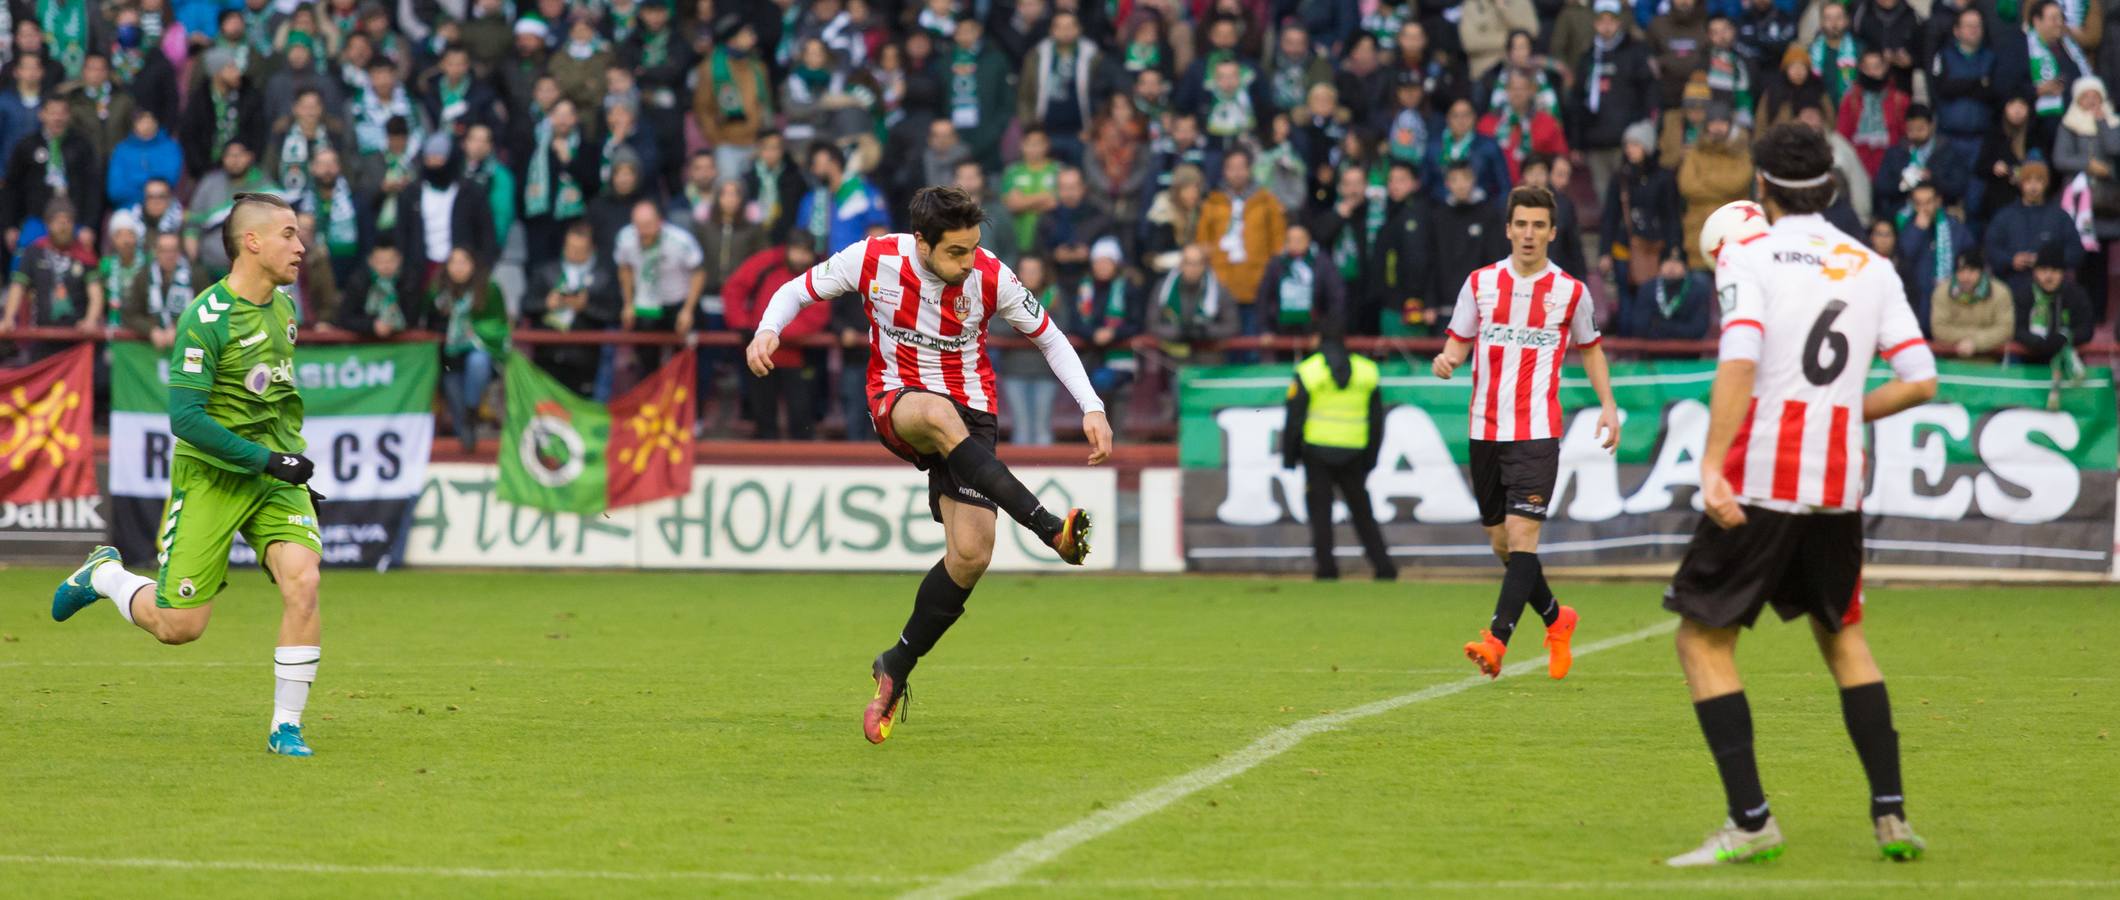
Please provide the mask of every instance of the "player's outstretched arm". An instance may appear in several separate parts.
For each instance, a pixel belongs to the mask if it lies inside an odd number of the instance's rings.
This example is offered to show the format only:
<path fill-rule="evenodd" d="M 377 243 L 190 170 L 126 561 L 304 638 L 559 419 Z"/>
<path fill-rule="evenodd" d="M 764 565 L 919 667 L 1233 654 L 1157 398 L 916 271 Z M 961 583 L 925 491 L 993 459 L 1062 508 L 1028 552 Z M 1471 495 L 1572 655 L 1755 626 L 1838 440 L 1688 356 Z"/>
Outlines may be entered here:
<path fill-rule="evenodd" d="M 813 266 L 803 274 L 784 283 L 774 294 L 761 315 L 756 334 L 746 350 L 746 362 L 753 374 L 761 378 L 773 370 L 772 356 L 779 346 L 781 331 L 804 309 L 813 303 L 829 301 L 855 290 L 868 243 L 866 239 L 855 243 Z"/>
<path fill-rule="evenodd" d="M 1112 434 L 1101 398 L 1097 396 L 1075 349 L 1047 313 L 1043 305 L 1025 289 L 1012 271 L 1003 264 L 999 269 L 996 304 L 998 314 L 1037 347 L 1057 378 L 1084 412 L 1083 429 L 1092 449 L 1087 459 L 1088 465 L 1098 465 L 1109 457 L 1112 445 Z"/>

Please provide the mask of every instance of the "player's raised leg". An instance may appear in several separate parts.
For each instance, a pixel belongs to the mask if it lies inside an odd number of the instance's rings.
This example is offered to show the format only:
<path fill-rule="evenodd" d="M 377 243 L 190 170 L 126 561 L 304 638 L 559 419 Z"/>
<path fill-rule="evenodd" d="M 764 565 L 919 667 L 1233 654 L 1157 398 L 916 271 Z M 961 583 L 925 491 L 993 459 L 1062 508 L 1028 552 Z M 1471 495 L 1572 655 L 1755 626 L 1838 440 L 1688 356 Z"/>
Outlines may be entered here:
<path fill-rule="evenodd" d="M 1783 839 L 1764 796 L 1753 747 L 1753 722 L 1734 657 L 1739 626 L 1709 627 L 1689 617 L 1681 620 L 1675 642 L 1697 716 L 1725 790 L 1728 818 L 1699 848 L 1666 861 L 1670 866 L 1687 867 L 1773 859 L 1783 851 Z"/>
<path fill-rule="evenodd" d="M 210 603 L 179 609 L 158 606 L 156 579 L 132 573 L 124 568 L 119 552 L 114 547 L 98 546 L 80 568 L 61 583 L 54 596 L 52 614 L 55 621 L 67 621 L 76 613 L 100 600 L 109 599 L 120 616 L 166 644 L 184 644 L 196 639 L 203 633 L 211 615 Z"/>
<path fill-rule="evenodd" d="M 914 607 L 896 643 L 875 659 L 871 671 L 878 687 L 864 714 L 864 734 L 872 744 L 888 739 L 894 724 L 904 718 L 908 674 L 962 615 L 969 596 L 990 563 L 995 534 L 996 516 L 993 510 L 943 497 L 937 501 L 945 533 L 946 555 L 930 570 L 918 588 Z"/>
<path fill-rule="evenodd" d="M 1871 795 L 1869 810 L 1882 856 L 1899 862 L 1919 859 L 1925 851 L 1925 843 L 1907 824 L 1902 786 L 1898 735 L 1893 725 L 1890 703 L 1881 672 L 1874 661 L 1860 622 L 1846 623 L 1836 632 L 1813 617 L 1812 626 L 1820 650 L 1839 687 L 1844 722 L 1867 776 Z"/>
<path fill-rule="evenodd" d="M 1090 523 L 1086 511 L 1073 508 L 1064 519 L 1045 510 L 1034 495 L 983 442 L 967 439 L 969 432 L 951 400 L 939 395 L 911 391 L 898 398 L 891 411 L 891 426 L 899 437 L 921 454 L 941 457 L 954 481 L 983 495 L 1020 524 L 1029 529 L 1067 563 L 1080 565 L 1088 553 Z"/>
<path fill-rule="evenodd" d="M 320 555 L 314 548 L 285 540 L 268 544 L 264 563 L 272 574 L 284 605 L 274 657 L 273 710 L 267 748 L 279 755 L 303 757 L 314 755 L 302 734 L 302 716 L 320 661 L 321 618 L 319 609 Z"/>

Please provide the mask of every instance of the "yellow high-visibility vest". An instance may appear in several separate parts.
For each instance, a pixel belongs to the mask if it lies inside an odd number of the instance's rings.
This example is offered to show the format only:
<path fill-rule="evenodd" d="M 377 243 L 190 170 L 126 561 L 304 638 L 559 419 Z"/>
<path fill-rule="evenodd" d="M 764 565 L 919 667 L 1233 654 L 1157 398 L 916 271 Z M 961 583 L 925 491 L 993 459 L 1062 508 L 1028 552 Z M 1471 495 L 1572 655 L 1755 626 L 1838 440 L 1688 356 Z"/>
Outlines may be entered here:
<path fill-rule="evenodd" d="M 1303 432 L 1304 442 L 1314 446 L 1358 449 L 1366 446 L 1369 438 L 1369 411 L 1372 395 L 1379 385 L 1379 369 L 1375 362 L 1361 355 L 1350 355 L 1351 376 L 1346 387 L 1334 383 L 1328 362 L 1321 352 L 1304 359 L 1297 367 L 1297 376 L 1308 395 L 1308 413 Z"/>

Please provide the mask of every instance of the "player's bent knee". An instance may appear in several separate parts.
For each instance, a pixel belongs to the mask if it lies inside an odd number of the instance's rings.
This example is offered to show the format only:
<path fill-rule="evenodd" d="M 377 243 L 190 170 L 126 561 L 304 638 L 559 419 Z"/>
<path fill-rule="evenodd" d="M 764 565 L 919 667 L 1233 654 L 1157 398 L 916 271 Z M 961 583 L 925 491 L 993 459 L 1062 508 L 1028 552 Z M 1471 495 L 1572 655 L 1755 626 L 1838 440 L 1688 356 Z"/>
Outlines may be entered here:
<path fill-rule="evenodd" d="M 167 645 L 180 645 L 192 642 L 202 636 L 207 623 L 201 619 L 165 617 L 156 622 L 151 633 L 161 643 Z"/>
<path fill-rule="evenodd" d="M 968 586 L 980 578 L 990 565 L 992 555 L 990 550 L 977 550 L 961 551 L 953 549 L 948 552 L 946 567 L 952 577 L 958 581 L 960 585 Z"/>
<path fill-rule="evenodd" d="M 306 601 L 309 605 L 314 606 L 321 581 L 321 572 L 316 566 L 301 566 L 279 576 L 279 584 L 284 598 L 291 604 Z"/>

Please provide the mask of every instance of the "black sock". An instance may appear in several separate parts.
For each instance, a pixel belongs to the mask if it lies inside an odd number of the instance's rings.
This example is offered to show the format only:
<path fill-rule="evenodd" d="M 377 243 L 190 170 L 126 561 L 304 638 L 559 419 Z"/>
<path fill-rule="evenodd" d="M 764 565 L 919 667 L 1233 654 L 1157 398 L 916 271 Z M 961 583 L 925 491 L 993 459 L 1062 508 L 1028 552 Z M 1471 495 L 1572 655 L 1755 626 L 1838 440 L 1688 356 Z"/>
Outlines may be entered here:
<path fill-rule="evenodd" d="M 1048 544 L 1059 534 L 1063 524 L 1059 518 L 1044 510 L 1033 493 L 1019 481 L 991 450 L 974 439 L 966 438 L 944 458 L 950 474 L 961 485 L 972 488 L 993 502 L 1014 520 L 1032 531 Z"/>
<path fill-rule="evenodd" d="M 1905 816 L 1901 781 L 1898 735 L 1893 726 L 1889 699 L 1885 684 L 1881 682 L 1841 689 L 1840 695 L 1845 724 L 1868 778 L 1872 796 L 1870 808 L 1872 818 L 1887 815 Z"/>
<path fill-rule="evenodd" d="M 1746 695 L 1741 691 L 1695 702 L 1695 709 L 1700 725 L 1715 761 L 1725 790 L 1730 819 L 1748 832 L 1763 828 L 1769 814 L 1758 772 L 1753 747 L 1753 725 Z"/>
<path fill-rule="evenodd" d="M 928 653 L 965 610 L 965 602 L 973 589 L 957 585 L 942 562 L 938 562 L 924 578 L 917 592 L 915 608 L 902 630 L 899 641 L 883 654 L 883 660 L 887 671 L 901 678 L 908 674 L 920 658 Z"/>
<path fill-rule="evenodd" d="M 1507 644 L 1527 602 L 1532 596 L 1536 586 L 1543 581 L 1537 553 L 1511 552 L 1506 563 L 1505 574 L 1489 631 L 1503 644 Z"/>
<path fill-rule="evenodd" d="M 1529 608 L 1539 615 L 1546 627 L 1555 624 L 1559 616 L 1559 605 L 1544 576 L 1542 565 L 1536 554 L 1525 554 L 1531 557 L 1537 577 L 1527 604 Z"/>

